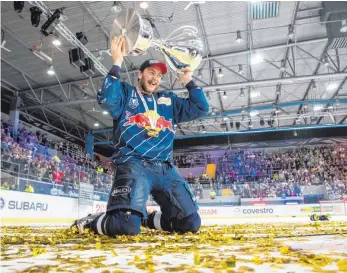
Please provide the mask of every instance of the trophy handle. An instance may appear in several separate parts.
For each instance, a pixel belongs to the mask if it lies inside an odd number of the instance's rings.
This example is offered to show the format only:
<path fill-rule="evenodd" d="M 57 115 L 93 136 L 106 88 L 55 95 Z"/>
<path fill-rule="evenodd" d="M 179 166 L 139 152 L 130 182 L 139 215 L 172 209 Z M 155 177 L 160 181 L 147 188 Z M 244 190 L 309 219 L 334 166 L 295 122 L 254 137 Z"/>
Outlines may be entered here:
<path fill-rule="evenodd" d="M 152 46 L 154 49 L 162 52 L 165 58 L 168 62 L 168 63 L 172 63 L 176 69 L 175 71 L 177 75 L 183 74 L 182 73 L 180 70 L 186 67 L 189 67 L 189 65 L 185 64 L 182 62 L 176 57 L 166 50 L 164 45 L 163 40 L 152 40 Z"/>
<path fill-rule="evenodd" d="M 175 38 L 173 39 L 177 39 L 180 36 L 185 34 L 186 33 L 191 33 L 193 35 L 197 35 L 198 33 L 198 29 L 193 26 L 184 26 L 177 28 L 177 29 L 170 33 L 168 37 L 164 40 L 166 41 Z M 175 32 L 179 32 L 182 28 L 183 30 L 183 32 L 179 33 L 180 34 L 174 37 L 171 36 L 173 36 Z"/>
<path fill-rule="evenodd" d="M 171 54 L 170 54 L 163 46 L 160 50 L 164 53 L 166 57 L 170 59 L 170 60 L 175 66 L 178 70 L 181 70 L 186 67 L 190 67 L 188 66 L 190 65 L 182 63 L 180 60 Z"/>

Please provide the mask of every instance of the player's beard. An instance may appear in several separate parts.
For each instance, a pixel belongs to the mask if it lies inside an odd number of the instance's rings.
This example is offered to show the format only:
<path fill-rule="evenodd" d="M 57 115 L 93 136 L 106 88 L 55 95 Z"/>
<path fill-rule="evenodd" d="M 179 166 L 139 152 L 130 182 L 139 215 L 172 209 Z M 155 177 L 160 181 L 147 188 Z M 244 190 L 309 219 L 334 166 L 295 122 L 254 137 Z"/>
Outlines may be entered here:
<path fill-rule="evenodd" d="M 153 91 L 149 90 L 148 89 L 146 85 L 146 82 L 143 77 L 140 81 L 140 85 L 142 89 L 145 92 L 143 93 L 150 94 L 151 94 L 155 92 L 159 87 L 160 86 L 156 86 L 156 87 Z M 152 80 L 148 80 L 148 84 L 151 84 Z"/>

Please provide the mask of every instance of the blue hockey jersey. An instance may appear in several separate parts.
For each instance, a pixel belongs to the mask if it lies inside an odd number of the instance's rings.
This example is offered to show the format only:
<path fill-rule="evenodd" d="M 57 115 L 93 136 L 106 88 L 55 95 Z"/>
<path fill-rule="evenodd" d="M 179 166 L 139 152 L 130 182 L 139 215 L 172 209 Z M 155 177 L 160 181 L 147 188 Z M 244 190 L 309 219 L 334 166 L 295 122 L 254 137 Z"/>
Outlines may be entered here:
<path fill-rule="evenodd" d="M 125 82 L 121 82 L 119 78 L 120 72 L 120 67 L 114 65 L 105 79 L 101 90 L 98 94 L 98 102 L 103 109 L 108 111 L 113 118 L 113 140 L 115 151 L 112 157 L 113 161 L 118 164 L 126 162 L 133 159 L 143 159 L 159 161 L 172 161 L 173 142 L 175 133 L 174 126 L 177 123 L 189 121 L 204 116 L 209 110 L 209 106 L 202 89 L 197 87 L 193 81 L 187 84 L 187 88 L 189 92 L 189 98 L 185 99 L 178 97 L 172 92 L 157 92 L 152 95 L 143 94 L 143 97 L 147 104 L 149 112 L 147 112 L 143 103 L 135 87 Z M 153 128 L 153 121 L 155 121 L 155 130 L 158 136 L 152 136 L 147 132 Z M 156 99 L 157 109 L 157 113 L 154 112 L 154 104 L 153 99 Z M 152 120 L 152 127 L 150 123 L 150 117 Z"/>

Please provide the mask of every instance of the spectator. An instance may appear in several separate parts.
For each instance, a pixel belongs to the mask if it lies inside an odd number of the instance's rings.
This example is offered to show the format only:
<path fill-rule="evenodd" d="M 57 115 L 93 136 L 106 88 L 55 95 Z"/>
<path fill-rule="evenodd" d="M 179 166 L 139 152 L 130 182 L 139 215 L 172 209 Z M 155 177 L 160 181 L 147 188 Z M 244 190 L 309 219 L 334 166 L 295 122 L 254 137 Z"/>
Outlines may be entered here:
<path fill-rule="evenodd" d="M 31 184 L 27 183 L 26 182 L 24 191 L 27 192 L 34 193 L 35 192 L 33 186 Z"/>
<path fill-rule="evenodd" d="M 10 189 L 9 185 L 7 181 L 3 181 L 1 185 L 1 189 L 6 189 L 6 190 Z"/>

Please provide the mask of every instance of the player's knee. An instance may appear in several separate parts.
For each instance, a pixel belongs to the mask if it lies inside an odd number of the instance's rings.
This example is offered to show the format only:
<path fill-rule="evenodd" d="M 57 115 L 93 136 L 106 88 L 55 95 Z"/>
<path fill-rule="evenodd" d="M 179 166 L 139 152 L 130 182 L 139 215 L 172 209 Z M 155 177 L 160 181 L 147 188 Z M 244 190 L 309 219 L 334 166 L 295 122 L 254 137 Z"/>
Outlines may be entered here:
<path fill-rule="evenodd" d="M 123 211 L 115 211 L 115 212 L 111 214 L 108 220 L 106 229 L 107 231 L 107 235 L 111 237 L 114 237 L 118 235 L 136 235 L 140 233 L 141 218 L 139 214 L 135 213 L 131 213 Z"/>
<path fill-rule="evenodd" d="M 192 232 L 194 233 L 198 231 L 201 225 L 201 219 L 198 213 L 196 212 L 180 220 L 179 221 L 179 227 L 180 231 L 184 232 Z"/>

